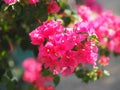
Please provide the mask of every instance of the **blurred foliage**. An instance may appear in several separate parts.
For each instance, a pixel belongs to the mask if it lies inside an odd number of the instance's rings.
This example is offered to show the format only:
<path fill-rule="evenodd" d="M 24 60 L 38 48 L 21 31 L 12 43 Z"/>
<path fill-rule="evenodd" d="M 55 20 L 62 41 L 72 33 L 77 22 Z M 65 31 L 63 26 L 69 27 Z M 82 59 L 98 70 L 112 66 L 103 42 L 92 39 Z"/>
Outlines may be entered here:
<path fill-rule="evenodd" d="M 87 83 L 91 81 L 95 81 L 99 79 L 104 77 L 105 76 L 109 76 L 110 75 L 108 71 L 103 69 L 102 70 L 102 66 L 101 68 L 99 67 L 95 67 L 93 68 L 81 65 L 75 70 L 75 75 L 79 78 L 84 82 Z"/>
<path fill-rule="evenodd" d="M 38 3 L 35 5 L 29 5 L 28 3 L 24 2 L 17 2 L 16 4 L 12 5 L 7 5 L 2 1 L 0 0 L 0 83 L 5 83 L 6 90 L 16 90 L 18 88 L 18 90 L 23 90 L 19 88 L 16 86 L 18 85 L 23 81 L 21 80 L 17 81 L 15 80 L 12 72 L 12 68 L 9 66 L 9 62 L 11 58 L 14 62 L 14 58 L 12 57 L 12 53 L 17 46 L 19 46 L 23 49 L 21 50 L 29 50 L 33 51 L 34 55 L 36 56 L 38 52 L 37 47 L 30 44 L 29 32 L 46 20 L 47 20 L 48 16 L 47 9 L 46 0 L 42 0 Z M 32 90 L 31 88 L 30 90 Z"/>

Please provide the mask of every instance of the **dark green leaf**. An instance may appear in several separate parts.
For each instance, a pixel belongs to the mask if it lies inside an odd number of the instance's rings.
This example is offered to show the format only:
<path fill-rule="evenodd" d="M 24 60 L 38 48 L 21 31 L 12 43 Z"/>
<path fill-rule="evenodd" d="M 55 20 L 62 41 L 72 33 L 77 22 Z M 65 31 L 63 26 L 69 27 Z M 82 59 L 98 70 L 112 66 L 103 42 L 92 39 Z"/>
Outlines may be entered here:
<path fill-rule="evenodd" d="M 71 21 L 70 17 L 65 16 L 63 17 L 62 18 L 64 22 L 64 26 L 67 26 Z"/>
<path fill-rule="evenodd" d="M 9 83 L 10 81 L 6 76 L 2 76 L 1 81 L 5 83 Z"/>
<path fill-rule="evenodd" d="M 0 46 L 1 48 L 0 49 L 3 49 L 7 51 L 11 49 L 10 48 L 8 40 L 5 38 L 1 38 L 0 42 Z"/>
<path fill-rule="evenodd" d="M 76 71 L 75 70 L 75 74 L 78 78 L 82 78 L 84 76 L 83 72 L 85 72 L 81 69 Z"/>
<path fill-rule="evenodd" d="M 22 6 L 18 3 L 14 5 L 15 7 L 15 9 L 13 9 L 17 12 L 18 16 L 20 14 L 22 10 Z"/>
<path fill-rule="evenodd" d="M 7 83 L 7 90 L 15 90 L 16 86 L 15 82 L 8 81 L 10 82 Z"/>
<path fill-rule="evenodd" d="M 90 79 L 89 76 L 85 75 L 84 76 L 82 79 L 83 82 L 88 83 Z"/>
<path fill-rule="evenodd" d="M 56 87 L 59 83 L 60 81 L 60 76 L 58 75 L 54 75 L 53 77 L 53 81 Z"/>
<path fill-rule="evenodd" d="M 5 73 L 5 69 L 4 68 L 0 66 L 0 81 L 1 79 L 1 78 L 4 74 Z"/>
<path fill-rule="evenodd" d="M 47 9 L 47 7 L 45 3 L 41 3 L 40 6 L 39 4 L 37 10 L 38 8 L 38 12 L 34 12 L 36 13 L 36 17 L 39 19 L 41 20 L 39 21 L 43 21 L 42 22 L 46 20 L 47 20 L 48 16 Z"/>
<path fill-rule="evenodd" d="M 47 69 L 43 69 L 42 74 L 44 76 L 48 76 L 52 74 L 50 70 Z"/>
<path fill-rule="evenodd" d="M 7 72 L 7 75 L 11 80 L 13 76 L 11 71 L 9 69 Z"/>

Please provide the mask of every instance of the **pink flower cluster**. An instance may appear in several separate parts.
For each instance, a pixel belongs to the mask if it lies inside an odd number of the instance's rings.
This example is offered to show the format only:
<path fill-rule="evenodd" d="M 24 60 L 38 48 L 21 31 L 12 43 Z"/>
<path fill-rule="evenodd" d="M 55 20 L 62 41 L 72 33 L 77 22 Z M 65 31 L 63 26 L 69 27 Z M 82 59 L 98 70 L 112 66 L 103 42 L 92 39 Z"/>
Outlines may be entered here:
<path fill-rule="evenodd" d="M 98 13 L 101 13 L 103 11 L 102 8 L 101 4 L 98 3 L 97 0 L 80 0 L 84 3 L 83 4 L 87 6 L 92 10 Z"/>
<path fill-rule="evenodd" d="M 98 18 L 93 21 L 94 26 L 96 30 L 96 34 L 97 34 L 99 39 L 101 43 L 107 47 L 110 51 L 113 51 L 117 53 L 120 53 L 120 46 L 119 48 L 120 44 L 120 17 L 115 16 L 112 12 L 108 11 L 110 12 L 104 12 L 99 15 Z"/>
<path fill-rule="evenodd" d="M 102 45 L 106 46 L 110 51 L 113 51 L 117 53 L 120 53 L 120 30 L 119 26 L 120 28 L 120 17 L 116 16 L 110 11 L 99 13 L 101 14 L 96 13 L 89 8 L 90 7 L 84 6 L 80 6 L 78 9 L 78 13 L 82 20 L 85 21 L 86 21 L 92 25 L 90 26 L 93 26 L 98 37 L 99 41 L 101 44 Z"/>
<path fill-rule="evenodd" d="M 46 88 L 50 88 L 50 86 L 46 87 L 46 83 L 48 82 L 52 82 L 52 78 L 53 77 L 49 76 L 44 77 L 42 74 L 42 64 L 41 63 L 37 63 L 39 62 L 37 61 L 33 58 L 29 58 L 25 59 L 25 61 L 23 62 L 23 66 L 25 70 L 24 72 L 23 79 L 25 81 L 33 84 L 38 88 L 43 88 L 44 86 L 44 89 L 39 89 L 42 90 L 55 90 L 53 89 L 48 89 Z"/>
<path fill-rule="evenodd" d="M 53 70 L 53 74 L 57 74 L 61 73 L 61 74 L 66 76 L 71 74 L 80 63 L 85 64 L 91 64 L 95 65 L 96 64 L 97 56 L 97 47 L 92 39 L 87 39 L 94 34 L 94 29 L 86 22 L 82 22 L 75 24 L 73 28 L 65 28 L 62 26 L 60 21 L 49 20 L 45 22 L 42 25 L 38 27 L 30 33 L 30 37 L 32 41 L 32 44 L 37 45 L 39 45 L 39 49 L 38 60 L 45 68 L 49 68 L 52 72 Z"/>

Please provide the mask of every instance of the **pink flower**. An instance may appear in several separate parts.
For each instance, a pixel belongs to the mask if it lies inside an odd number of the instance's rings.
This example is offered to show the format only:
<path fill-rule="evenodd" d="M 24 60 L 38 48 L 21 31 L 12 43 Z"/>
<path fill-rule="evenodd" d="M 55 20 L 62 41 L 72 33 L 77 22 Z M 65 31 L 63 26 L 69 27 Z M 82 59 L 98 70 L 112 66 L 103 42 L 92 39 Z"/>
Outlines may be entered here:
<path fill-rule="evenodd" d="M 4 0 L 5 3 L 10 5 L 14 4 L 19 0 Z"/>
<path fill-rule="evenodd" d="M 42 25 L 38 27 L 29 34 L 30 37 L 32 42 L 31 43 L 35 45 L 43 45 L 44 42 L 49 39 L 49 37 L 55 34 L 63 32 L 65 30 L 63 26 L 62 26 L 60 21 L 49 20 L 45 22 L 44 21 L 43 25 Z"/>
<path fill-rule="evenodd" d="M 102 9 L 102 5 L 101 5 L 96 1 L 98 0 L 82 0 L 83 4 L 84 4 L 89 7 L 90 7 L 90 9 L 98 13 L 101 13 L 103 8 Z"/>
<path fill-rule="evenodd" d="M 39 73 L 34 72 L 30 71 L 24 71 L 23 80 L 27 82 L 32 83 L 36 81 L 39 77 Z"/>
<path fill-rule="evenodd" d="M 98 64 L 102 64 L 100 65 L 104 66 L 108 65 L 109 59 L 109 58 L 105 56 L 101 56 L 98 62 L 100 63 Z"/>
<path fill-rule="evenodd" d="M 39 45 L 38 61 L 42 64 L 45 66 L 44 67 L 52 71 L 54 73 L 52 74 L 57 74 L 61 73 L 63 75 L 67 76 L 74 72 L 75 69 L 80 63 L 85 64 L 91 64 L 96 65 L 96 62 L 98 54 L 97 55 L 98 50 L 96 45 L 94 44 L 94 40 L 88 39 L 89 37 L 90 36 L 94 34 L 95 36 L 95 32 L 93 28 L 89 22 L 82 22 L 75 24 L 73 28 L 66 29 L 57 21 L 49 20 L 45 22 L 40 26 L 31 32 L 30 35 L 33 44 L 35 44 Z"/>
<path fill-rule="evenodd" d="M 42 45 L 42 44 L 44 41 L 44 37 L 42 36 L 41 29 L 38 29 L 41 27 L 39 27 L 30 33 L 29 34 L 30 37 L 32 42 L 31 43 L 35 45 Z"/>
<path fill-rule="evenodd" d="M 71 74 L 72 72 L 73 74 L 73 72 L 77 66 L 78 64 L 78 63 L 74 56 L 73 57 L 74 52 L 73 52 L 69 50 L 70 51 L 65 51 L 67 52 L 63 55 L 61 60 L 60 61 L 60 65 L 62 69 L 61 71 L 62 75 L 67 76 Z"/>
<path fill-rule="evenodd" d="M 60 8 L 56 2 L 57 1 L 52 0 L 51 1 L 48 5 L 48 12 L 49 14 L 53 13 L 57 13 L 60 9 Z"/>
<path fill-rule="evenodd" d="M 52 82 L 53 80 L 52 76 L 46 76 L 46 77 L 42 75 L 42 72 L 38 73 L 39 77 L 32 83 L 37 87 L 41 86 L 45 86 L 48 82 Z"/>
<path fill-rule="evenodd" d="M 23 63 L 24 70 L 23 79 L 25 81 L 31 83 L 35 85 L 35 87 L 39 87 L 39 85 L 42 89 L 43 87 L 41 86 L 45 86 L 45 88 L 48 88 L 44 85 L 46 85 L 47 82 L 52 82 L 53 80 L 52 76 L 48 76 L 44 77 L 42 74 L 42 67 L 40 62 L 38 62 L 33 58 L 29 58 L 25 59 L 25 61 Z M 40 90 L 42 90 L 41 88 Z"/>
<path fill-rule="evenodd" d="M 67 67 L 63 67 L 61 71 L 61 74 L 65 76 L 67 76 L 71 75 L 74 71 L 75 67 L 74 69 L 72 68 Z"/>
<path fill-rule="evenodd" d="M 29 0 L 29 3 L 31 4 L 35 4 L 40 1 L 38 0 Z"/>
<path fill-rule="evenodd" d="M 87 42 L 83 45 L 85 46 L 80 47 L 80 49 L 75 53 L 75 57 L 78 61 L 79 63 L 86 64 L 93 64 L 95 67 L 97 59 L 98 55 L 97 51 L 98 52 L 97 46 L 93 45 L 93 47 L 91 42 Z"/>
<path fill-rule="evenodd" d="M 83 22 L 79 22 L 74 25 L 74 31 L 78 34 L 80 34 L 84 36 L 85 38 L 85 36 L 88 37 L 88 35 L 95 35 L 95 31 L 94 28 L 89 21 L 81 21 Z"/>
<path fill-rule="evenodd" d="M 81 6 L 77 8 L 77 12 L 80 17 L 85 21 L 87 20 L 91 20 L 92 14 L 93 16 L 93 11 L 88 7 L 84 5 L 81 5 Z"/>
<path fill-rule="evenodd" d="M 120 33 L 119 29 L 120 25 L 120 17 L 115 16 L 111 11 L 106 11 L 108 12 L 104 12 L 99 15 L 98 16 L 95 20 L 93 20 L 91 25 L 93 26 L 98 37 L 99 42 L 106 47 L 111 51 L 118 53 L 120 53 L 120 47 L 119 49 L 120 43 Z"/>
<path fill-rule="evenodd" d="M 49 20 L 43 23 L 43 30 L 41 30 L 41 31 L 45 38 L 49 38 L 48 37 L 57 33 L 60 33 L 64 31 L 64 27 L 62 26 L 60 21 Z M 41 29 L 42 29 L 42 28 L 41 27 Z"/>
<path fill-rule="evenodd" d="M 28 58 L 26 59 L 25 59 L 23 63 L 23 68 L 24 66 L 25 70 L 36 72 L 40 72 L 42 70 L 41 65 L 41 64 L 37 62 L 34 58 Z"/>
<path fill-rule="evenodd" d="M 23 78 L 25 81 L 33 83 L 35 81 L 39 78 L 39 72 L 41 72 L 42 68 L 40 63 L 36 62 L 37 61 L 33 58 L 29 58 L 25 59 L 25 61 L 23 62 L 23 66 L 25 70 L 23 77 Z"/>
<path fill-rule="evenodd" d="M 111 33 L 109 30 L 111 26 L 113 27 L 112 24 L 113 26 L 113 21 L 114 17 L 112 13 L 110 12 L 106 12 L 98 14 L 99 13 L 97 13 L 89 7 L 90 2 L 91 3 L 95 2 L 95 0 L 83 0 L 83 1 L 85 4 L 86 5 L 81 5 L 78 9 L 78 16 L 79 14 L 82 20 L 83 21 L 76 24 L 75 25 L 74 27 L 77 32 L 81 31 L 83 34 L 83 32 L 87 32 L 87 34 L 92 35 L 96 35 L 98 38 L 100 43 L 103 45 L 107 46 L 108 38 L 112 36 L 109 34 L 113 34 L 115 33 Z M 113 30 L 110 31 L 114 32 Z M 88 3 L 88 6 L 87 4 L 85 3 Z"/>

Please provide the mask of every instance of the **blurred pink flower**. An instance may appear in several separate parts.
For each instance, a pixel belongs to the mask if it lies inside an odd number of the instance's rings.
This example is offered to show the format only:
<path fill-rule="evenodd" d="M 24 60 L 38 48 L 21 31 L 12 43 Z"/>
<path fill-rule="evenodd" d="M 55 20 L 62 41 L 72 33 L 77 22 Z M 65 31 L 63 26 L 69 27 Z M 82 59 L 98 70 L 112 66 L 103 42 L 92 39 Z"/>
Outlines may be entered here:
<path fill-rule="evenodd" d="M 43 88 L 42 86 L 45 86 L 47 82 L 52 82 L 53 80 L 52 76 L 48 76 L 44 77 L 42 74 L 42 67 L 40 62 L 38 62 L 33 58 L 29 58 L 25 59 L 25 61 L 23 63 L 24 70 L 23 79 L 25 81 L 33 84 L 37 87 L 41 86 L 41 88 Z M 44 89 L 47 90 L 49 89 Z M 39 89 L 41 90 L 43 89 Z"/>
<path fill-rule="evenodd" d="M 82 0 L 83 4 L 87 6 L 92 10 L 98 13 L 100 13 L 104 10 L 103 9 L 101 4 L 96 1 L 98 0 Z"/>
<path fill-rule="evenodd" d="M 25 70 L 24 73 L 23 78 L 25 81 L 33 83 L 33 82 L 39 78 L 39 73 L 42 69 L 41 64 L 37 62 L 34 58 L 29 58 L 25 59 L 25 61 L 23 62 L 23 66 Z"/>
<path fill-rule="evenodd" d="M 29 0 L 29 3 L 31 4 L 35 4 L 40 1 L 38 0 Z"/>
<path fill-rule="evenodd" d="M 51 1 L 48 5 L 48 12 L 49 14 L 53 13 L 57 13 L 60 9 L 60 8 L 56 2 L 57 1 L 52 0 Z"/>
<path fill-rule="evenodd" d="M 30 83 L 34 83 L 39 77 L 39 74 L 35 72 L 29 71 L 24 71 L 23 80 Z"/>
<path fill-rule="evenodd" d="M 5 3 L 10 5 L 14 4 L 19 0 L 4 0 Z"/>
<path fill-rule="evenodd" d="M 100 63 L 98 64 L 102 64 L 100 65 L 104 66 L 108 65 L 109 61 L 109 57 L 103 56 L 101 56 L 98 62 Z"/>
<path fill-rule="evenodd" d="M 91 20 L 93 13 L 93 12 L 89 7 L 85 5 L 82 5 L 78 7 L 77 10 L 78 15 L 82 18 L 83 21 L 85 21 L 88 20 L 86 21 Z"/>

